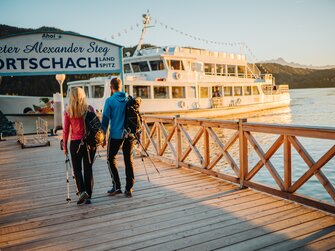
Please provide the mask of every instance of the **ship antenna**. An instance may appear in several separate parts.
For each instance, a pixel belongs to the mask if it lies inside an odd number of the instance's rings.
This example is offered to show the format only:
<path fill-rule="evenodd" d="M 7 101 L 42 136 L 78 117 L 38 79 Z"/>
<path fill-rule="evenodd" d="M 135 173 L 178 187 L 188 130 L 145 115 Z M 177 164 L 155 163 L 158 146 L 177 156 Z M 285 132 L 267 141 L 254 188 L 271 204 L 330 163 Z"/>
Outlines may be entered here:
<path fill-rule="evenodd" d="M 142 43 L 144 39 L 144 37 L 146 30 L 148 27 L 148 25 L 151 19 L 151 17 L 149 13 L 149 12 L 148 10 L 146 14 L 143 14 L 143 26 L 141 36 L 139 42 L 133 55 L 134 57 L 134 55 L 138 55 L 140 50 L 141 50 Z"/>

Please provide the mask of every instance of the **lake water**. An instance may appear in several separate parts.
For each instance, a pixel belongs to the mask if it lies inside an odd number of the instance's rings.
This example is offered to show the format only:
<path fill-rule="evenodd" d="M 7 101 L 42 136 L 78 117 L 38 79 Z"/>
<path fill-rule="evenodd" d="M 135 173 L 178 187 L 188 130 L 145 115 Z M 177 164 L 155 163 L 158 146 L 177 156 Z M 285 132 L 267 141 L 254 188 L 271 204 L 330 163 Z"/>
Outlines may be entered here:
<path fill-rule="evenodd" d="M 335 88 L 322 88 L 317 89 L 298 89 L 290 91 L 291 101 L 290 107 L 282 109 L 278 109 L 274 110 L 251 114 L 247 116 L 248 122 L 255 122 L 299 125 L 318 126 L 335 127 Z M 324 140 L 298 137 L 298 139 L 307 150 L 315 162 L 335 144 L 334 140 Z M 334 203 L 334 202 L 314 175 L 309 181 L 300 188 L 297 192 L 318 199 Z M 309 169 L 307 165 L 304 161 L 292 146 L 292 182 L 296 181 L 299 177 Z M 272 143 L 277 139 L 277 135 L 273 136 L 268 134 L 253 134 L 256 139 L 260 144 L 265 152 Z M 270 160 L 275 167 L 279 174 L 283 177 L 283 145 Z M 264 183 L 276 187 L 276 184 L 264 166 L 259 173 L 254 177 L 254 181 Z M 335 184 L 335 158 L 333 158 L 321 169 L 334 186 Z M 249 146 L 249 171 L 259 160 L 258 155 Z M 220 171 L 229 173 L 229 168 L 222 168 Z"/>

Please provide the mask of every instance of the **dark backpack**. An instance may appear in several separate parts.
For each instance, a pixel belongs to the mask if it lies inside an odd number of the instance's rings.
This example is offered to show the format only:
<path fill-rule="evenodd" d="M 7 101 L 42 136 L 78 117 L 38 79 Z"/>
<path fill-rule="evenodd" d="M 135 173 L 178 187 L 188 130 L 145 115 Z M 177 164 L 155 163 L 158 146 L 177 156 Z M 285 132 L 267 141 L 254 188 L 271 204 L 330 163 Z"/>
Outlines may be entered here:
<path fill-rule="evenodd" d="M 93 150 L 97 148 L 98 146 L 103 144 L 105 137 L 100 120 L 99 119 L 95 113 L 90 111 L 87 111 L 84 116 L 84 120 L 85 132 L 83 138 L 84 142 L 88 145 L 89 148 Z"/>
<path fill-rule="evenodd" d="M 130 137 L 138 137 L 141 132 L 142 124 L 142 117 L 139 108 L 141 104 L 141 99 L 140 97 L 134 98 L 133 97 L 129 95 L 127 99 L 126 107 L 125 128 Z"/>

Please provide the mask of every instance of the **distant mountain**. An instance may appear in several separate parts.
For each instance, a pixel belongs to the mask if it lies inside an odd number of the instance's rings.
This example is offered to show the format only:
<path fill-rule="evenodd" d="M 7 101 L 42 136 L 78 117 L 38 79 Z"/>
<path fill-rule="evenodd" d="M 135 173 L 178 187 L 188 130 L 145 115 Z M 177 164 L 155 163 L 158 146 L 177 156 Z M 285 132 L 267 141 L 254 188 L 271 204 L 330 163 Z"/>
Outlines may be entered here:
<path fill-rule="evenodd" d="M 279 57 L 278 59 L 274 59 L 260 62 L 261 63 L 272 63 L 279 64 L 292 67 L 299 68 L 319 69 L 331 69 L 335 68 L 335 65 L 318 66 L 308 65 L 302 65 L 294 62 L 290 62 L 290 63 L 284 60 L 283 58 Z"/>
<path fill-rule="evenodd" d="M 52 27 L 49 27 L 43 26 L 37 29 L 26 28 L 22 28 L 10 26 L 2 24 L 0 24 L 0 37 L 3 36 L 11 35 L 16 34 L 30 32 L 65 32 L 67 33 L 80 34 L 72 31 L 64 31 L 60 29 Z"/>
<path fill-rule="evenodd" d="M 263 63 L 261 64 L 256 64 L 261 71 L 265 74 L 264 68 L 274 76 L 277 84 L 289 84 L 290 89 L 301 88 L 314 88 L 335 87 L 335 68 L 331 69 L 325 69 L 321 70 L 305 68 L 299 68 L 272 63 Z"/>

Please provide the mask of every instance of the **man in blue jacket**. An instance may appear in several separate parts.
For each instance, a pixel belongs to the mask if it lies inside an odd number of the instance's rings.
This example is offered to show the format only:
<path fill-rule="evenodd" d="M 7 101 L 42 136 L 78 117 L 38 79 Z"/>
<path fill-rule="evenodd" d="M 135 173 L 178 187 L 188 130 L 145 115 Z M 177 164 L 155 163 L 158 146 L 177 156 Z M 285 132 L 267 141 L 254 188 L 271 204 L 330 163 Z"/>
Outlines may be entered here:
<path fill-rule="evenodd" d="M 118 78 L 113 78 L 110 83 L 112 95 L 106 100 L 102 117 L 102 126 L 105 133 L 110 125 L 110 131 L 107 150 L 108 154 L 108 166 L 114 186 L 106 192 L 111 196 L 122 193 L 120 180 L 116 160 L 116 156 L 120 147 L 122 147 L 125 165 L 126 181 L 125 193 L 126 197 L 132 197 L 132 189 L 134 182 L 134 172 L 132 152 L 134 144 L 125 136 L 125 118 L 127 98 L 126 93 L 122 91 L 122 81 Z"/>

